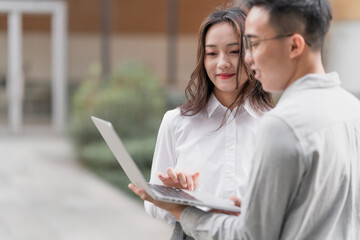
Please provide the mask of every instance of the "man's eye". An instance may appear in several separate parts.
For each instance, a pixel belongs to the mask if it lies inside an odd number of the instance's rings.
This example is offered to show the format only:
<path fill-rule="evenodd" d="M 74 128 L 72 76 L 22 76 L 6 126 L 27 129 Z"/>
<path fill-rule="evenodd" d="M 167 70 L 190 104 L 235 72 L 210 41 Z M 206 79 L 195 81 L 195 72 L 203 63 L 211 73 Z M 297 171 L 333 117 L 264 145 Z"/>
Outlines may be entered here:
<path fill-rule="evenodd" d="M 259 45 L 259 42 L 253 42 L 255 43 L 250 43 L 251 48 L 252 47 L 255 47 Z"/>
<path fill-rule="evenodd" d="M 235 50 L 233 51 L 229 52 L 232 54 L 239 54 L 239 50 Z"/>

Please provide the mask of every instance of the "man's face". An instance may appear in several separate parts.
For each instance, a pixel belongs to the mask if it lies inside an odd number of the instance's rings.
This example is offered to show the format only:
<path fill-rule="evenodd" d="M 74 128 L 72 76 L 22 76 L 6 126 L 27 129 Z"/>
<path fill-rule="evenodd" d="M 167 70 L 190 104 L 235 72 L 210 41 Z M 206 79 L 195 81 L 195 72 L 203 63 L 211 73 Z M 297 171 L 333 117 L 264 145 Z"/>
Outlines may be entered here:
<path fill-rule="evenodd" d="M 291 50 L 290 37 L 276 38 L 276 37 L 282 34 L 288 34 L 286 33 L 277 33 L 273 27 L 269 23 L 269 14 L 267 10 L 257 6 L 250 9 L 246 22 L 245 34 L 251 42 L 251 51 L 247 51 L 245 60 L 255 72 L 255 78 L 261 82 L 264 90 L 271 92 L 277 92 L 285 90 L 289 83 L 292 73 L 292 68 L 289 56 L 289 51 Z M 269 40 L 262 41 L 262 40 L 267 39 Z"/>

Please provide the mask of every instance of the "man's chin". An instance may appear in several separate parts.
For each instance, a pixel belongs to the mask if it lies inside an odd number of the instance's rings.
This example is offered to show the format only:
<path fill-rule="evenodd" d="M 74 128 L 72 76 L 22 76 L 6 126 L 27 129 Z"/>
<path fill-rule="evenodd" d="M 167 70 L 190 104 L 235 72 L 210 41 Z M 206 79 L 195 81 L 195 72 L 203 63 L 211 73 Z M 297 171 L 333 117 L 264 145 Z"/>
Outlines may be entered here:
<path fill-rule="evenodd" d="M 265 85 L 267 84 L 262 84 L 262 87 L 264 91 L 271 93 L 276 93 L 274 94 L 279 93 L 281 93 L 285 90 L 278 88 Z"/>
<path fill-rule="evenodd" d="M 261 82 L 261 74 L 257 71 L 255 71 L 254 78 L 259 81 Z"/>
<path fill-rule="evenodd" d="M 264 82 L 258 79 L 261 83 L 262 85 L 263 90 L 270 93 L 276 93 L 280 91 L 277 89 L 273 87 L 275 86 L 271 86 L 268 84 L 265 83 L 267 82 Z"/>

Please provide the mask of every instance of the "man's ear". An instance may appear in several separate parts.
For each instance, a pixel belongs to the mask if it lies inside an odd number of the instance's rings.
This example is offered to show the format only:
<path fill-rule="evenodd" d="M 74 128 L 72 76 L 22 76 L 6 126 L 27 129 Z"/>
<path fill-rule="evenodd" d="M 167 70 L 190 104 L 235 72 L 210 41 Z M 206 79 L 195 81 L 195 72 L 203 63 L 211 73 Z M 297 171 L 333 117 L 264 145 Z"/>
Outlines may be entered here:
<path fill-rule="evenodd" d="M 303 36 L 297 33 L 296 33 L 292 36 L 291 37 L 291 44 L 290 55 L 290 59 L 293 59 L 297 57 L 303 53 L 305 46 L 306 45 L 305 40 Z"/>

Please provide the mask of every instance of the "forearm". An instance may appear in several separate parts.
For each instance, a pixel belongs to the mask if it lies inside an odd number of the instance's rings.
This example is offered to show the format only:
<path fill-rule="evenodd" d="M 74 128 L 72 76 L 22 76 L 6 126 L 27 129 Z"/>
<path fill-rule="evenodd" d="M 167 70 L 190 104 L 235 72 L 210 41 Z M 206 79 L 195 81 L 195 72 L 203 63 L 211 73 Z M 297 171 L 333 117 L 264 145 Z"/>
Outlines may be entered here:
<path fill-rule="evenodd" d="M 241 220 L 239 216 L 230 216 L 232 215 L 213 213 L 205 212 L 199 209 L 192 207 L 186 207 L 182 212 L 180 218 L 180 222 L 185 233 L 194 238 L 199 240 L 206 239 L 244 239 L 241 231 L 242 229 L 240 225 L 241 224 Z"/>
<path fill-rule="evenodd" d="M 187 208 L 187 206 L 182 205 L 178 205 L 178 207 L 174 210 L 171 211 L 172 216 L 178 221 L 180 221 L 180 218 L 182 213 L 185 208 Z"/>
<path fill-rule="evenodd" d="M 146 212 L 152 217 L 159 220 L 165 221 L 170 224 L 174 223 L 177 221 L 173 215 L 169 212 L 156 206 L 152 203 L 147 201 L 144 201 L 144 207 Z"/>

